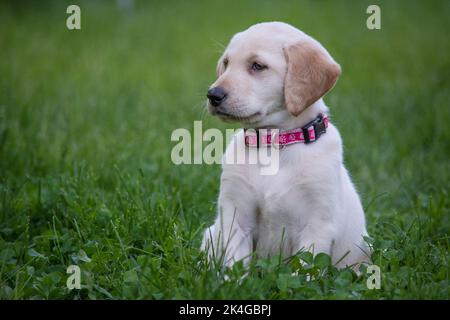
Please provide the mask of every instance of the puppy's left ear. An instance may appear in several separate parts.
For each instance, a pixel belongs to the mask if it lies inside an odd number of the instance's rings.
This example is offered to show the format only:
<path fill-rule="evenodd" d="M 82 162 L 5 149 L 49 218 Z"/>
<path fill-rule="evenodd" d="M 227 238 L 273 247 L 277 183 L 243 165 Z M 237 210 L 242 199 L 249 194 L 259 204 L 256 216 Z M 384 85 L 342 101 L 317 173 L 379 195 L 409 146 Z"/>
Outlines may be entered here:
<path fill-rule="evenodd" d="M 324 50 L 314 43 L 300 42 L 284 48 L 284 52 L 287 63 L 287 70 L 284 87 L 285 103 L 288 110 L 292 115 L 297 116 L 305 109 L 323 96 L 333 87 L 341 73 L 341 68 Z"/>

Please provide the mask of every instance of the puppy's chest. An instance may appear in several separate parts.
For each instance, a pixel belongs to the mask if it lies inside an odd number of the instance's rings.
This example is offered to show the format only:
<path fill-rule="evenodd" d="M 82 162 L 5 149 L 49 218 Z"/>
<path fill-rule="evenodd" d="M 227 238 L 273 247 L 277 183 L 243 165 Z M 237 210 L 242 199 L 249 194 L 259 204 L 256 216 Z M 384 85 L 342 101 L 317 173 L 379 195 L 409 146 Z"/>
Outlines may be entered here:
<path fill-rule="evenodd" d="M 287 168 L 280 168 L 278 174 L 265 176 L 257 174 L 250 176 L 250 181 L 256 193 L 255 195 L 257 200 L 259 214 L 261 219 L 267 222 L 285 224 L 293 219 L 298 219 L 302 212 L 301 208 L 306 206 L 301 202 L 304 202 L 314 185 L 308 173 L 304 170 L 290 170 Z"/>
<path fill-rule="evenodd" d="M 278 155 L 269 157 L 270 161 L 270 165 L 267 165 L 265 168 L 271 167 L 271 170 L 262 170 L 263 166 L 258 164 L 256 165 L 247 165 L 248 181 L 259 194 L 259 196 L 263 196 L 264 198 L 271 197 L 284 193 L 294 185 L 301 183 L 306 183 L 314 173 L 315 169 L 312 167 L 311 162 L 307 154 L 303 155 L 299 150 L 299 146 L 291 146 L 290 150 L 281 150 Z"/>
<path fill-rule="evenodd" d="M 311 158 L 306 155 L 292 154 L 281 154 L 277 173 L 273 175 L 261 175 L 257 167 L 248 168 L 249 170 L 248 180 L 255 191 L 255 198 L 258 204 L 258 210 L 261 220 L 271 224 L 295 224 L 304 225 L 314 212 L 318 212 L 317 208 L 323 206 L 330 192 L 330 184 L 324 182 L 330 174 L 327 169 L 331 167 L 327 161 L 320 163 L 314 163 Z"/>

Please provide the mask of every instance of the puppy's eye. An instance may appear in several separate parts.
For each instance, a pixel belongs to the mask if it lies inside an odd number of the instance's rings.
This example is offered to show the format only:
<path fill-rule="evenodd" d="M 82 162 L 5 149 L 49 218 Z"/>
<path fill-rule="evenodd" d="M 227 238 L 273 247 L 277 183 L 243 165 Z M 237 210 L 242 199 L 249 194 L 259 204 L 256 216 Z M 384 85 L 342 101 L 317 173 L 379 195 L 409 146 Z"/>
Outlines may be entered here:
<path fill-rule="evenodd" d="M 224 59 L 223 62 L 224 67 L 227 68 L 228 64 L 229 60 L 228 62 L 228 59 Z"/>
<path fill-rule="evenodd" d="M 252 70 L 255 71 L 260 71 L 267 68 L 267 66 L 265 66 L 259 63 L 255 62 L 254 62 L 251 67 Z"/>

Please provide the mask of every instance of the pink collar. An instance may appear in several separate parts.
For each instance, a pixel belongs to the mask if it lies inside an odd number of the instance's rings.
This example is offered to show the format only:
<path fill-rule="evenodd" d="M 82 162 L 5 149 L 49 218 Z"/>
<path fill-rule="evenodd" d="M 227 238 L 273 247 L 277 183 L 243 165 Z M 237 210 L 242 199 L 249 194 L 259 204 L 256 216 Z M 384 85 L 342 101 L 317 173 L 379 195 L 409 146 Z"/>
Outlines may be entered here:
<path fill-rule="evenodd" d="M 328 115 L 320 113 L 316 118 L 304 126 L 300 128 L 284 131 L 265 129 L 244 129 L 245 139 L 245 144 L 250 147 L 271 146 L 273 141 L 274 146 L 282 147 L 296 143 L 303 143 L 307 144 L 316 141 L 321 135 L 325 133 L 328 126 Z"/>

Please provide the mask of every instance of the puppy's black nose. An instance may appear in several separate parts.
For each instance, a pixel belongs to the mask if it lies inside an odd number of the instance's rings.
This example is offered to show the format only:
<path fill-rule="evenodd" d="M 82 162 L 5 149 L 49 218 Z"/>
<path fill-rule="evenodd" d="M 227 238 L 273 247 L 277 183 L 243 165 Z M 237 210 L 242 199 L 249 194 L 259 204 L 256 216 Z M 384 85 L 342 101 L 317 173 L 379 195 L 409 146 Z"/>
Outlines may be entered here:
<path fill-rule="evenodd" d="M 222 101 L 226 98 L 226 93 L 224 89 L 220 87 L 214 87 L 210 89 L 209 88 L 207 95 L 207 97 L 212 105 L 216 107 L 220 105 Z"/>

